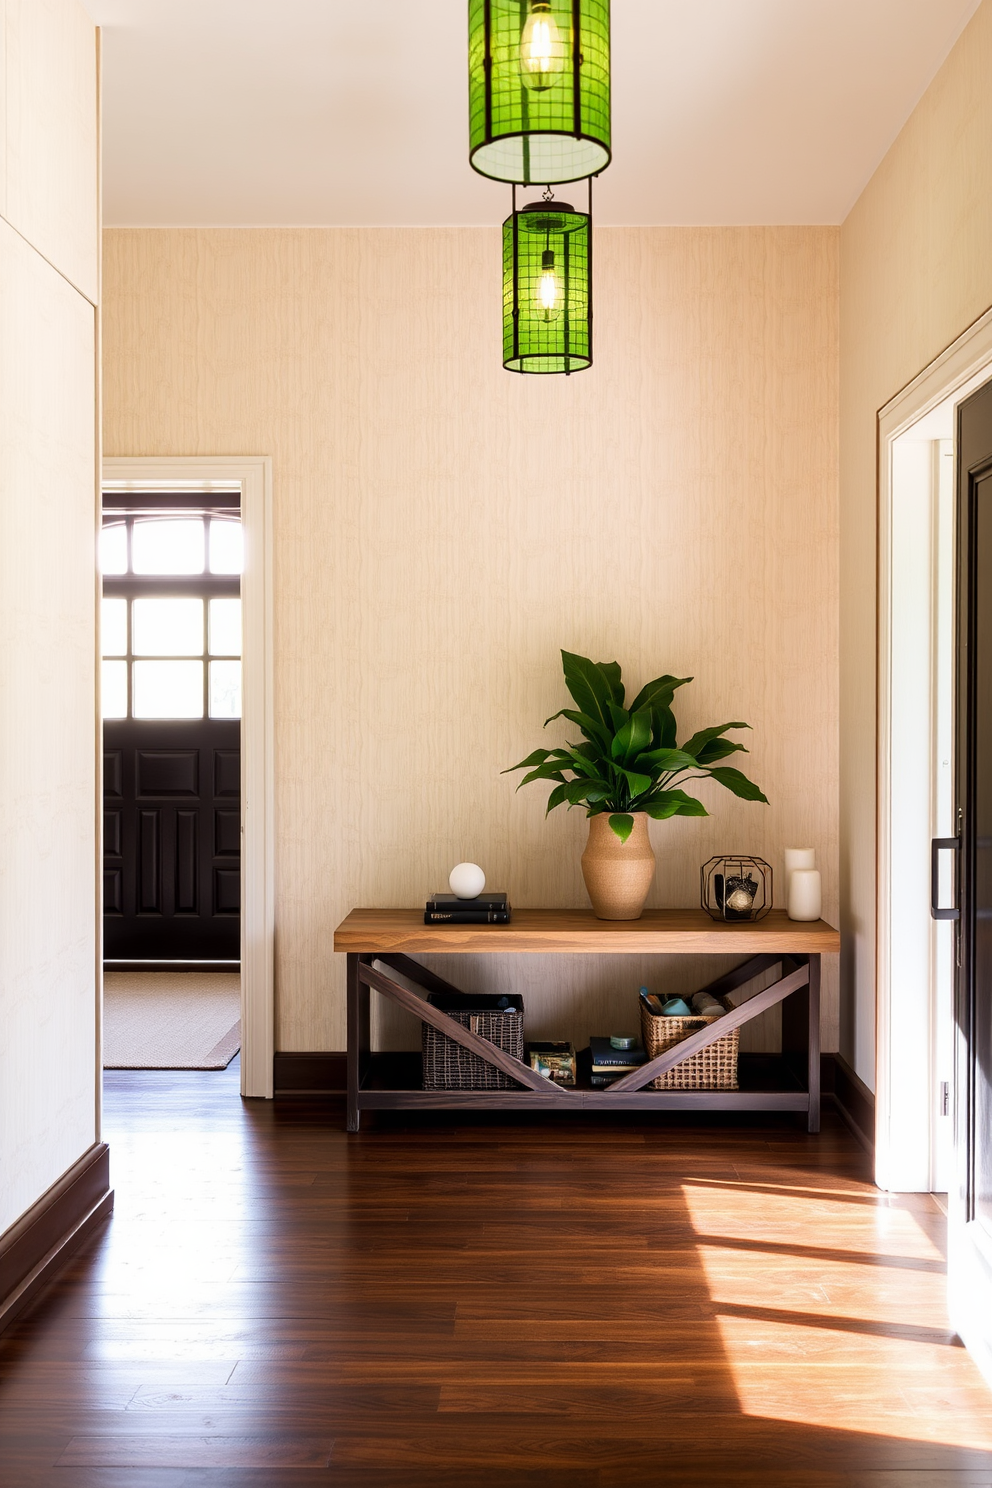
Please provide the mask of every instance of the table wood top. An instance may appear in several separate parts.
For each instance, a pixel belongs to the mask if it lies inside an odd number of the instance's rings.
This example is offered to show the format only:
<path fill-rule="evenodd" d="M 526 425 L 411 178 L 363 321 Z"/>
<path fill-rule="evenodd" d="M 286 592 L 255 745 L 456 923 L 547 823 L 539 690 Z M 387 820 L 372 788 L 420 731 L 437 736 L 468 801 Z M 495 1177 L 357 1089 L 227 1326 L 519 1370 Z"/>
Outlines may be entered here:
<path fill-rule="evenodd" d="M 354 909 L 335 930 L 334 951 L 364 954 L 469 952 L 476 953 L 588 953 L 592 954 L 697 953 L 759 955 L 774 952 L 806 954 L 839 952 L 840 933 L 824 921 L 800 922 L 791 921 L 784 910 L 775 910 L 759 922 L 720 923 L 700 909 L 647 909 L 637 921 L 598 920 L 590 909 L 515 909 L 508 925 L 424 925 L 422 909 Z"/>

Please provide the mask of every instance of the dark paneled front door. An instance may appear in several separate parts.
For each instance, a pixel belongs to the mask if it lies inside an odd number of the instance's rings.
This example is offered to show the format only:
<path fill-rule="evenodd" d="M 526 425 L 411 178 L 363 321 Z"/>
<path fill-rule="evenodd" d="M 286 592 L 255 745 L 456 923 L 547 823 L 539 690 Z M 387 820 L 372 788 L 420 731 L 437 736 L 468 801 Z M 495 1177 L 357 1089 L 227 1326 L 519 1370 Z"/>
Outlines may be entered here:
<path fill-rule="evenodd" d="M 224 720 L 170 720 L 151 723 L 129 719 L 105 723 L 105 955 L 107 959 L 176 960 L 239 959 L 240 950 L 240 724 Z"/>

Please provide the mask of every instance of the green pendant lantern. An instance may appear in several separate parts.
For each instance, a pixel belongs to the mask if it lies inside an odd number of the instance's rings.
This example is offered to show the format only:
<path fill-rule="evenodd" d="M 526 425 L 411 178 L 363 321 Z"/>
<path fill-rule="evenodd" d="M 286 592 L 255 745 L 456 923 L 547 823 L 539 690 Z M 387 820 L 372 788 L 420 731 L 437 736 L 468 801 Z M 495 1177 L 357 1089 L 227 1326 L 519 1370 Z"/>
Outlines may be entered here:
<path fill-rule="evenodd" d="M 521 373 L 566 373 L 583 370 L 592 364 L 592 291 L 591 186 L 589 182 L 589 211 L 579 212 L 569 205 L 546 198 L 517 209 L 515 186 L 512 214 L 503 224 L 503 367 Z"/>
<path fill-rule="evenodd" d="M 571 182 L 599 173 L 610 163 L 610 0 L 469 0 L 469 61 L 470 163 L 478 172 L 490 178 L 523 184 Z"/>

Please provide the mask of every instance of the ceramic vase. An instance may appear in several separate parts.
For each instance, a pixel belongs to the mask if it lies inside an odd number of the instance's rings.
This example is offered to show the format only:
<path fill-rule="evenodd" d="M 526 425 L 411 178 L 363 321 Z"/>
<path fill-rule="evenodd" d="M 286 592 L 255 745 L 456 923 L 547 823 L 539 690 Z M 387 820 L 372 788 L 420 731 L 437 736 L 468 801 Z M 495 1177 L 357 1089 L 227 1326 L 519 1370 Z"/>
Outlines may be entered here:
<path fill-rule="evenodd" d="M 604 920 L 635 920 L 641 916 L 657 864 L 648 836 L 648 816 L 642 812 L 631 813 L 633 820 L 633 831 L 624 843 L 610 827 L 608 812 L 589 819 L 589 838 L 581 859 L 582 872 L 595 915 Z"/>

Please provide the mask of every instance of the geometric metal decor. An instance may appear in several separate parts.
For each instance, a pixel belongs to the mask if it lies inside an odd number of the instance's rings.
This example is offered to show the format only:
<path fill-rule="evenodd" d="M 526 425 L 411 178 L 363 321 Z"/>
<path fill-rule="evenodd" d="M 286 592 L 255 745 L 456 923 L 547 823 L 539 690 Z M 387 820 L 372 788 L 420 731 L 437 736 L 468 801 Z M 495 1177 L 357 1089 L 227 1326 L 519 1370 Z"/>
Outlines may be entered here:
<path fill-rule="evenodd" d="M 734 922 L 759 920 L 768 914 L 772 907 L 773 875 L 770 865 L 760 858 L 744 855 L 727 855 L 709 859 L 700 869 L 701 906 L 715 919 Z"/>

